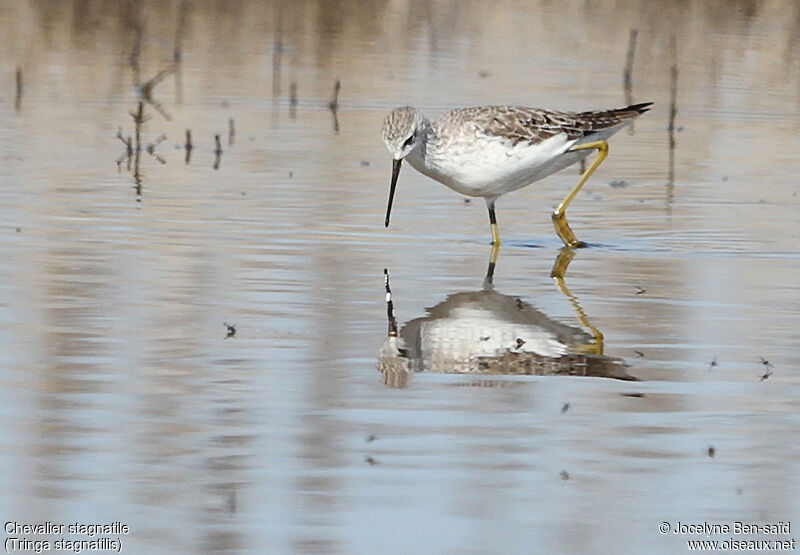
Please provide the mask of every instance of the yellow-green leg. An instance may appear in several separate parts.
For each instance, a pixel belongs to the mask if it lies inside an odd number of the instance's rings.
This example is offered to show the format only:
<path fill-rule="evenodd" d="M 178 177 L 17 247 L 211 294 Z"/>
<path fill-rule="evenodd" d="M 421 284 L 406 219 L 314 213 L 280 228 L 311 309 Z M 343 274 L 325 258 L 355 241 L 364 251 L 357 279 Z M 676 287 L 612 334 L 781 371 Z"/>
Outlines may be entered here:
<path fill-rule="evenodd" d="M 591 332 L 593 339 L 590 343 L 586 344 L 572 345 L 570 351 L 575 353 L 599 355 L 603 355 L 604 349 L 604 336 L 600 331 L 590 323 L 587 316 L 577 300 L 568 289 L 565 283 L 564 279 L 567 269 L 575 254 L 573 250 L 567 247 L 563 247 L 558 256 L 551 271 L 551 275 L 558 289 L 568 300 L 576 312 L 578 320 L 582 326 Z"/>
<path fill-rule="evenodd" d="M 492 222 L 491 226 L 492 238 L 492 244 L 499 247 L 500 243 L 499 230 L 497 224 Z"/>
<path fill-rule="evenodd" d="M 493 243 L 486 275 L 484 280 L 483 287 L 486 290 L 493 290 L 493 279 L 494 273 L 499 251 L 499 245 Z"/>
<path fill-rule="evenodd" d="M 608 145 L 605 140 L 584 143 L 571 148 L 570 151 L 585 150 L 597 150 L 598 154 L 583 174 L 577 183 L 558 206 L 552 214 L 552 219 L 557 233 L 562 240 L 567 246 L 575 248 L 581 244 L 570 228 L 567 221 L 565 212 L 568 206 L 591 175 L 607 156 L 608 152 Z"/>
<path fill-rule="evenodd" d="M 492 239 L 492 244 L 496 246 L 500 245 L 499 229 L 497 224 L 494 206 L 495 200 L 494 198 L 486 198 L 486 203 L 489 214 L 489 218 L 491 227 Z"/>

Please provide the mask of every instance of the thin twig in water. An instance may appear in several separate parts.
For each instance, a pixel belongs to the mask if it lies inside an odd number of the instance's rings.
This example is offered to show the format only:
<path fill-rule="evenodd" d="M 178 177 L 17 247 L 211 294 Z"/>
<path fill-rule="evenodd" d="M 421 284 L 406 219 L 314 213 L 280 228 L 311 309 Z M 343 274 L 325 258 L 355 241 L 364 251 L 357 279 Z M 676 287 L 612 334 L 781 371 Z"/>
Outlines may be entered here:
<path fill-rule="evenodd" d="M 667 188 L 668 186 L 668 200 L 671 201 L 673 192 L 675 167 L 675 151 L 676 147 L 675 130 L 675 123 L 677 112 L 677 86 L 678 79 L 677 50 L 674 35 L 671 39 L 671 53 L 672 61 L 670 73 L 671 77 L 670 96 L 670 106 L 668 130 L 669 134 L 669 156 L 668 179 Z"/>
<path fill-rule="evenodd" d="M 156 153 L 155 150 L 161 143 L 167 139 L 166 135 L 162 134 L 153 142 L 148 144 L 146 148 L 147 153 L 154 157 L 158 161 L 162 164 L 166 164 L 166 160 Z"/>
<path fill-rule="evenodd" d="M 137 201 L 139 201 L 142 193 L 142 183 L 140 169 L 141 141 L 141 128 L 145 120 L 143 111 L 144 107 L 143 102 L 139 101 L 137 108 L 137 112 L 131 113 L 135 126 L 134 160 L 134 174 L 135 188 L 137 197 Z"/>
<path fill-rule="evenodd" d="M 282 12 L 279 2 L 276 6 L 277 14 L 273 31 L 273 54 L 272 67 L 273 71 L 272 80 L 272 85 L 273 99 L 276 99 L 280 93 L 281 84 L 280 80 L 281 68 L 281 62 L 283 49 L 282 34 Z"/>
<path fill-rule="evenodd" d="M 631 29 L 630 33 L 623 80 L 626 106 L 633 104 L 632 93 L 632 73 L 635 54 L 636 44 L 638 33 L 638 29 Z M 628 128 L 630 135 L 634 134 L 634 122 Z"/>
<path fill-rule="evenodd" d="M 15 111 L 19 112 L 21 108 L 21 104 L 23 91 L 23 82 L 22 69 L 18 66 L 15 73 L 16 84 L 15 107 Z"/>
<path fill-rule="evenodd" d="M 185 136 L 185 143 L 184 147 L 185 151 L 185 164 L 189 165 L 191 158 L 191 154 L 193 147 L 191 136 L 191 130 L 187 128 Z"/>
<path fill-rule="evenodd" d="M 118 129 L 117 137 L 126 147 L 126 153 L 128 157 L 132 156 L 132 146 L 130 137 L 126 138 L 122 136 L 122 129 L 120 126 Z"/>
<path fill-rule="evenodd" d="M 335 81 L 333 97 L 328 106 L 332 113 L 334 122 L 334 131 L 337 135 L 340 129 L 339 127 L 338 114 L 339 100 L 338 102 L 341 85 L 339 78 Z"/>
<path fill-rule="evenodd" d="M 116 161 L 117 166 L 119 172 L 121 167 L 122 162 L 127 160 L 127 170 L 130 171 L 133 155 L 132 139 L 129 135 L 126 139 L 122 134 L 122 128 L 118 128 L 117 138 L 122 142 L 125 147 L 125 151 Z"/>
<path fill-rule="evenodd" d="M 333 110 L 332 112 L 334 129 L 334 133 L 337 134 L 340 132 L 340 128 L 338 118 L 338 114 L 336 110 Z"/>
<path fill-rule="evenodd" d="M 154 141 L 146 146 L 146 149 L 149 154 L 154 154 L 155 148 L 167 139 L 166 135 L 162 134 Z"/>
<path fill-rule="evenodd" d="M 213 168 L 218 171 L 221 161 L 221 156 L 223 152 L 221 146 L 220 135 L 215 133 L 215 141 L 216 147 L 214 152 L 215 154 L 215 159 Z"/>
<path fill-rule="evenodd" d="M 296 115 L 297 97 L 297 85 L 296 81 L 292 81 L 290 84 L 289 114 L 291 119 L 295 119 Z"/>
<path fill-rule="evenodd" d="M 134 31 L 134 38 L 129 61 L 133 73 L 134 85 L 135 87 L 139 87 L 141 80 L 140 60 L 141 46 L 144 29 L 144 25 L 141 14 L 141 4 L 137 4 L 139 11 L 135 17 L 136 17 L 132 24 Z"/>
<path fill-rule="evenodd" d="M 334 87 L 334 91 L 332 99 L 329 104 L 329 109 L 334 111 L 338 110 L 338 99 L 341 86 L 340 80 L 336 79 Z"/>
<path fill-rule="evenodd" d="M 235 133 L 236 135 L 235 128 L 234 119 L 230 118 L 228 123 L 229 123 L 228 141 L 228 145 L 231 146 L 234 144 L 235 138 Z"/>
<path fill-rule="evenodd" d="M 282 33 L 282 2 L 275 2 L 275 10 L 273 32 L 272 67 L 272 87 L 271 110 L 271 117 L 273 126 L 277 125 L 279 115 L 278 110 L 278 99 L 281 89 L 281 68 L 283 48 Z"/>
<path fill-rule="evenodd" d="M 182 78 L 182 45 L 188 9 L 187 1 L 182 0 L 179 7 L 178 12 L 174 42 L 173 53 L 173 62 L 175 65 L 175 100 L 176 104 L 182 104 L 183 97 Z"/>
<path fill-rule="evenodd" d="M 159 102 L 154 99 L 153 94 L 154 88 L 168 75 L 176 70 L 176 64 L 174 64 L 169 67 L 159 72 L 149 80 L 143 84 L 137 87 L 136 91 L 140 99 L 149 104 L 163 117 L 168 121 L 171 121 L 171 117 Z"/>

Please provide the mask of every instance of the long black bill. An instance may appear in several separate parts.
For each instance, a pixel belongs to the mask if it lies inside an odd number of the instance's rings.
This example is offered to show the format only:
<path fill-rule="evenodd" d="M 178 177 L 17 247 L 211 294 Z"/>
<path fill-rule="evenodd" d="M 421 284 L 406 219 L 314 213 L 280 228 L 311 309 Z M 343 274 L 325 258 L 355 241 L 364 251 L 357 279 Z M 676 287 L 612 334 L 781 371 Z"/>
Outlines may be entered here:
<path fill-rule="evenodd" d="M 402 162 L 402 159 L 397 159 L 393 161 L 393 166 L 391 182 L 389 195 L 387 208 L 385 220 L 385 227 L 389 228 L 390 216 L 395 190 L 398 177 Z"/>

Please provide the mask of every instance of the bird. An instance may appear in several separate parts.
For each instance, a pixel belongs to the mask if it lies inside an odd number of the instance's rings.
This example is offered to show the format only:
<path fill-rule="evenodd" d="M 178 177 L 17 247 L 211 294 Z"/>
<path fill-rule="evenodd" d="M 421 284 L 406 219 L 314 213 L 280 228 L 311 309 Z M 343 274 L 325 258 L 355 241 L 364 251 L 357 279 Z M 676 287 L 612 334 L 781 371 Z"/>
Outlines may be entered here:
<path fill-rule="evenodd" d="M 502 195 L 529 185 L 580 161 L 596 151 L 597 155 L 584 171 L 576 184 L 551 214 L 557 234 L 567 247 L 583 246 L 569 227 L 565 211 L 583 185 L 608 155 L 607 139 L 651 108 L 652 101 L 616 109 L 576 112 L 553 111 L 535 108 L 499 105 L 452 109 L 431 121 L 413 106 L 403 106 L 389 112 L 382 124 L 382 138 L 393 159 L 393 164 L 385 222 L 388 229 L 397 181 L 403 160 L 407 160 L 417 171 L 468 197 L 483 197 L 488 210 L 493 244 L 499 246 L 500 238 L 495 212 L 495 202 Z"/>

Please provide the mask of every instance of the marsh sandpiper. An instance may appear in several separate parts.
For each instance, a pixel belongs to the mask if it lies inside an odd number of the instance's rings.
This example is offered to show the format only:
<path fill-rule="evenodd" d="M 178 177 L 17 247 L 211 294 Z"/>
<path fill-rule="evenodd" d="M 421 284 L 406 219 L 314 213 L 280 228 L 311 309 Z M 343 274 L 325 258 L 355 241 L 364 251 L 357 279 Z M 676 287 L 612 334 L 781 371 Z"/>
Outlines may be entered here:
<path fill-rule="evenodd" d="M 558 235 L 568 247 L 577 247 L 581 244 L 567 223 L 565 211 L 585 182 L 608 155 L 607 139 L 650 108 L 650 102 L 610 110 L 575 112 L 562 112 L 511 106 L 487 106 L 452 110 L 431 121 L 413 107 L 402 107 L 391 111 L 385 118 L 382 129 L 382 137 L 393 158 L 393 168 L 385 222 L 388 228 L 395 188 L 402 162 L 405 158 L 415 169 L 464 195 L 484 198 L 489 214 L 493 245 L 499 245 L 500 239 L 495 214 L 495 203 L 498 197 L 542 179 L 585 158 L 594 150 L 598 154 L 553 213 L 552 218 Z"/>

